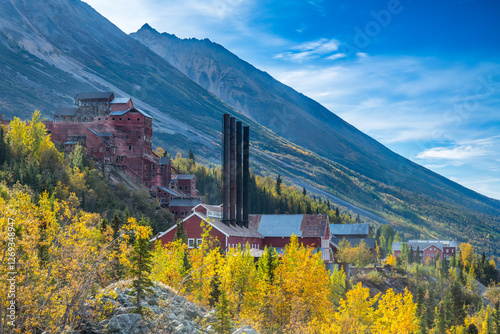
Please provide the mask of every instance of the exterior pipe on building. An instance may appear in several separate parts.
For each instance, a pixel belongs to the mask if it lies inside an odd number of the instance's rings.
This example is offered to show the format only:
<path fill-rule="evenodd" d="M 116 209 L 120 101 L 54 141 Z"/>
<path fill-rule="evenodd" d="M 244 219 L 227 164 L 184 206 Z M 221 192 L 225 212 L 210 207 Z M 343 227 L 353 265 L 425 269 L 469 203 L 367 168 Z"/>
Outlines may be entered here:
<path fill-rule="evenodd" d="M 236 221 L 239 226 L 242 226 L 242 217 L 243 195 L 243 191 L 242 168 L 242 121 L 237 121 L 236 124 Z"/>
<path fill-rule="evenodd" d="M 230 220 L 231 224 L 236 225 L 236 122 L 234 117 L 231 117 L 230 120 L 230 198 Z"/>
<path fill-rule="evenodd" d="M 230 186 L 230 172 L 229 168 L 230 166 L 229 162 L 230 158 L 230 114 L 224 114 L 223 119 L 223 158 L 222 156 L 223 174 L 222 198 L 223 206 L 223 214 L 222 219 L 224 223 L 229 224 L 229 208 Z"/>
<path fill-rule="evenodd" d="M 249 170 L 249 126 L 244 126 L 243 129 L 243 178 L 243 225 L 248 228 L 249 216 L 249 179 L 250 175 Z"/>

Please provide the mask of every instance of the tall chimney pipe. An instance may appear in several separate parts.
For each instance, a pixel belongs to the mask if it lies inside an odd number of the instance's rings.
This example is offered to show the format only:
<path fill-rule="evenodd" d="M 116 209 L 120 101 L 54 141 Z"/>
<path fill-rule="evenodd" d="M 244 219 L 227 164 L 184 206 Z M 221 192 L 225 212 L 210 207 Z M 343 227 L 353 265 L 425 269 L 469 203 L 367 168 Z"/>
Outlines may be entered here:
<path fill-rule="evenodd" d="M 236 124 L 236 223 L 240 226 L 242 226 L 242 218 L 243 196 L 243 192 L 242 169 L 242 121 L 237 121 Z"/>
<path fill-rule="evenodd" d="M 231 224 L 236 224 L 236 122 L 234 117 L 231 117 L 230 120 L 230 216 Z"/>
<path fill-rule="evenodd" d="M 230 114 L 224 114 L 223 119 L 223 181 L 222 192 L 223 212 L 223 216 L 222 218 L 223 222 L 229 225 L 229 214 L 230 182 L 230 144 Z"/>
<path fill-rule="evenodd" d="M 243 129 L 243 188 L 243 222 L 244 226 L 248 228 L 249 216 L 249 179 L 250 175 L 249 170 L 249 126 L 245 126 Z"/>

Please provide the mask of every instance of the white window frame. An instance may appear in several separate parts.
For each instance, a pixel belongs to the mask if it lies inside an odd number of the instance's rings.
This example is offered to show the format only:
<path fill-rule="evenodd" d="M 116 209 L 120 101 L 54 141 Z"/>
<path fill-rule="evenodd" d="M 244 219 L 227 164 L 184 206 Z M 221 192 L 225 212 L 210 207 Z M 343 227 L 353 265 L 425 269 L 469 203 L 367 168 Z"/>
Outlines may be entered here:
<path fill-rule="evenodd" d="M 195 243 L 195 239 L 193 238 L 188 238 L 188 248 L 194 248 Z"/>
<path fill-rule="evenodd" d="M 196 239 L 196 244 L 198 248 L 202 243 L 203 240 L 201 239 Z"/>

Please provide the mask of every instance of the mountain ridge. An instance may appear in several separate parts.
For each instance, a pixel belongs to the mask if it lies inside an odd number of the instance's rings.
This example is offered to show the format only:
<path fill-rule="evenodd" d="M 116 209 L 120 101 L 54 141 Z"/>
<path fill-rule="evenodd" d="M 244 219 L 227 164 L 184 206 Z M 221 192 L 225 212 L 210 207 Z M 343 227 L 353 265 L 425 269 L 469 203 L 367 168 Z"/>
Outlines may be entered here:
<path fill-rule="evenodd" d="M 300 122 L 291 119 L 285 124 L 280 120 L 289 113 L 283 103 L 289 100 L 308 103 L 317 107 L 318 103 L 282 84 L 271 83 L 284 91 L 270 104 L 281 113 L 273 114 L 267 104 L 262 104 L 261 108 L 269 111 L 267 117 L 275 121 L 265 126 L 266 115 L 259 116 L 236 109 L 192 80 L 162 57 L 123 32 L 89 6 L 78 0 L 51 0 L 39 1 L 13 0 L 0 3 L 0 72 L 5 78 L 0 84 L 0 112 L 25 118 L 36 108 L 50 116 L 57 107 L 72 103 L 70 98 L 80 91 L 99 90 L 111 90 L 122 96 L 131 96 L 136 104 L 154 117 L 155 144 L 164 146 L 169 152 L 193 150 L 197 157 L 208 163 L 219 163 L 220 147 L 220 122 L 222 114 L 230 113 L 252 128 L 252 168 L 257 172 L 273 176 L 279 173 L 290 181 L 311 185 L 389 220 L 412 235 L 446 237 L 462 239 L 474 232 L 478 234 L 473 243 L 491 253 L 500 253 L 494 246 L 500 239 L 500 202 L 478 194 L 409 161 L 391 151 L 338 118 L 339 128 L 330 129 L 328 135 L 338 137 L 344 132 L 342 140 L 335 141 L 328 137 L 331 143 L 311 142 L 309 147 L 296 143 L 293 135 L 299 136 Z M 317 121 L 314 115 L 330 115 L 326 108 L 320 107 L 317 114 L 298 113 L 311 124 Z M 228 86 L 244 97 L 245 91 L 237 90 L 240 80 Z M 329 147 L 338 149 L 331 155 L 339 158 L 329 158 L 325 153 Z M 380 165 L 376 171 L 369 156 L 374 156 Z M 321 123 L 312 133 L 316 136 L 325 125 Z M 375 156 L 380 152 L 392 152 L 382 157 Z M 266 80 L 275 80 L 266 73 Z M 210 189 L 199 189 L 203 194 Z"/>

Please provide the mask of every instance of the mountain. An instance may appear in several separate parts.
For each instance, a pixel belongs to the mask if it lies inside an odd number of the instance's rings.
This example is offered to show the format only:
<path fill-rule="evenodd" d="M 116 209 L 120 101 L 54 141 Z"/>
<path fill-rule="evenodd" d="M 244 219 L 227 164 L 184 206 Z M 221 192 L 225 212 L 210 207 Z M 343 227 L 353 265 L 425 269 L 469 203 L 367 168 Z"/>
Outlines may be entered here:
<path fill-rule="evenodd" d="M 164 146 L 170 153 L 192 149 L 198 158 L 209 163 L 219 163 L 221 115 L 228 112 L 252 127 L 251 143 L 252 168 L 257 172 L 274 177 L 278 173 L 295 183 L 323 193 L 333 199 L 348 201 L 352 208 L 378 221 L 390 220 L 392 224 L 414 236 L 468 239 L 477 247 L 490 253 L 500 254 L 495 244 L 500 240 L 500 202 L 478 194 L 401 157 L 347 123 L 314 101 L 275 80 L 229 52 L 222 47 L 207 40 L 181 40 L 172 35 L 160 34 L 147 25 L 131 38 L 86 4 L 78 0 L 13 0 L 0 3 L 0 112 L 10 117 L 17 115 L 25 118 L 37 108 L 50 118 L 56 108 L 73 103 L 72 98 L 79 91 L 112 90 L 119 96 L 132 96 L 136 105 L 154 116 L 155 144 Z M 200 192 L 208 193 L 212 188 L 208 187 Z"/>

